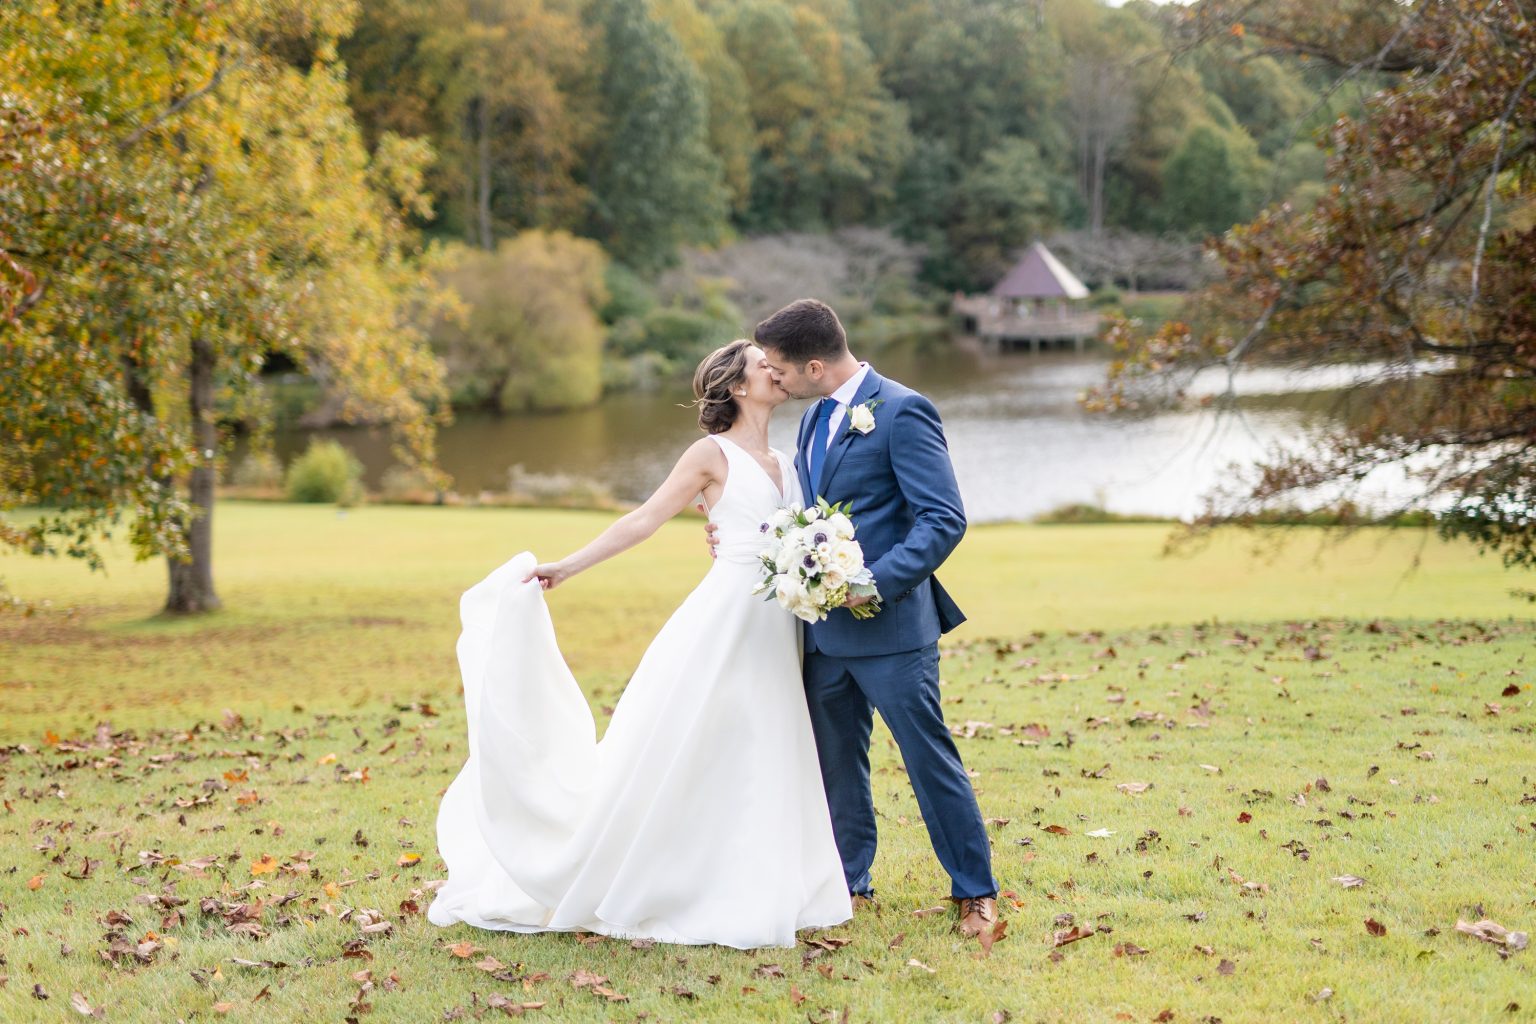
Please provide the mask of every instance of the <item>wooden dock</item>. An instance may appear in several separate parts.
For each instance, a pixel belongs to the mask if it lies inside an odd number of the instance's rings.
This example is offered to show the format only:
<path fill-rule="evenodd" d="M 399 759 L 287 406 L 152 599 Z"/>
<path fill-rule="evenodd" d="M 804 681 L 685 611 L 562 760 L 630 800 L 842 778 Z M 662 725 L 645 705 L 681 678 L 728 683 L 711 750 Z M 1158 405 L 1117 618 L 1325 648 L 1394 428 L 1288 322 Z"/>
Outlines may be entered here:
<path fill-rule="evenodd" d="M 1089 341 L 1097 337 L 1102 319 L 1097 312 L 1081 310 L 1065 303 L 1017 303 L 984 295 L 980 296 L 956 296 L 952 308 L 964 330 L 978 337 L 986 349 L 997 352 L 1027 350 L 1035 353 L 1047 349 L 1070 348 L 1080 353 Z"/>

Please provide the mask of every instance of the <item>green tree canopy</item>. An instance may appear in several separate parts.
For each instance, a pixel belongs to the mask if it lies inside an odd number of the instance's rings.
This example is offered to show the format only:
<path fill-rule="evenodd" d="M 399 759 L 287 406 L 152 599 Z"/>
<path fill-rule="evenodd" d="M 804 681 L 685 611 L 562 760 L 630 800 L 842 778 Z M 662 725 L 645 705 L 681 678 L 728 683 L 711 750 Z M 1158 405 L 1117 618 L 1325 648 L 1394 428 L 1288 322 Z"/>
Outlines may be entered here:
<path fill-rule="evenodd" d="M 1239 128 L 1222 131 L 1209 124 L 1199 124 L 1165 163 L 1164 182 L 1165 215 L 1170 226 L 1212 234 L 1219 234 L 1252 216 L 1261 181 L 1262 163 L 1253 140 Z"/>
<path fill-rule="evenodd" d="M 590 157 L 590 184 L 593 194 L 592 233 L 618 258 L 638 268 L 653 269 L 669 263 L 681 243 L 716 240 L 725 226 L 726 197 L 720 160 L 709 150 L 707 97 L 703 80 L 670 27 L 655 17 L 649 0 L 607 0 L 592 7 L 591 16 L 601 38 L 602 70 L 597 96 L 605 127 Z"/>
<path fill-rule="evenodd" d="M 746 75 L 756 136 L 749 226 L 762 230 L 824 227 L 856 222 L 883 211 L 911 146 L 904 109 L 891 98 L 845 4 L 746 0 L 728 14 L 726 42 Z"/>

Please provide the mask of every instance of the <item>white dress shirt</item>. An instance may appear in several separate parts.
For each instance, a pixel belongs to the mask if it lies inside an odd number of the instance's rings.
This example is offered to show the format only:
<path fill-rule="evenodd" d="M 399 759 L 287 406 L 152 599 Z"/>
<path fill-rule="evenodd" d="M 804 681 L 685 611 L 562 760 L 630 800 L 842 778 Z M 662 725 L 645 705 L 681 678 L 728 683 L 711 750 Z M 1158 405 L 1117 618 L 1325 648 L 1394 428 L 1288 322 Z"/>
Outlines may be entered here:
<path fill-rule="evenodd" d="M 827 440 L 828 449 L 839 433 L 839 428 L 846 414 L 846 410 L 870 371 L 870 364 L 861 361 L 859 370 L 840 386 L 829 398 L 837 403 L 830 419 Z"/>

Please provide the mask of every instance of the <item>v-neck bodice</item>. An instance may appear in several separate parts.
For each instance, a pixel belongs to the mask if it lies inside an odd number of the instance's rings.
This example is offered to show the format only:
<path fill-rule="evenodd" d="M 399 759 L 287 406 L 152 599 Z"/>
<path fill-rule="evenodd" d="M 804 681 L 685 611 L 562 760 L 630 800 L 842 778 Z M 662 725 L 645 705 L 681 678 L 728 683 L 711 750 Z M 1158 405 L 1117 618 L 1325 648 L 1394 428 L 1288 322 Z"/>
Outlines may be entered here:
<path fill-rule="evenodd" d="M 793 466 L 782 452 L 771 449 L 779 465 L 780 478 L 785 482 L 782 491 L 761 463 L 737 443 L 719 434 L 711 435 L 727 458 L 728 472 L 720 498 L 709 511 L 709 519 L 719 527 L 717 557 L 735 561 L 743 560 L 755 563 L 765 543 L 761 526 L 777 508 L 800 500 L 799 484 Z"/>

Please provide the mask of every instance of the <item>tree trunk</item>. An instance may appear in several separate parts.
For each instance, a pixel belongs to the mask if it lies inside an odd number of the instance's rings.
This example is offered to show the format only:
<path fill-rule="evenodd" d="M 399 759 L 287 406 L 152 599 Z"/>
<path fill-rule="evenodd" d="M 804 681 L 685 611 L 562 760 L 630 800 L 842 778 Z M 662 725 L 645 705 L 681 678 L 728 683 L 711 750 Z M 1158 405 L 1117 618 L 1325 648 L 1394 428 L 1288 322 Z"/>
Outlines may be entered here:
<path fill-rule="evenodd" d="M 1102 234 L 1104 214 L 1104 187 L 1109 141 L 1105 126 L 1097 124 L 1093 145 L 1091 161 L 1090 218 L 1090 234 L 1096 238 Z"/>
<path fill-rule="evenodd" d="M 488 251 L 493 251 L 495 247 L 492 231 L 490 201 L 491 187 L 489 105 L 483 97 L 476 101 L 477 118 L 478 210 L 480 241 L 483 248 Z"/>
<path fill-rule="evenodd" d="M 196 614 L 220 609 L 221 603 L 214 590 L 212 575 L 212 517 L 214 508 L 216 429 L 214 418 L 214 356 L 211 344 L 200 337 L 192 343 L 190 371 L 190 409 L 193 437 L 200 458 L 190 475 L 189 496 L 194 512 L 192 522 L 185 524 L 190 555 L 188 562 L 168 558 L 169 590 L 164 611 L 176 614 Z"/>

